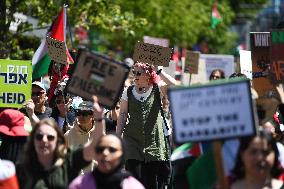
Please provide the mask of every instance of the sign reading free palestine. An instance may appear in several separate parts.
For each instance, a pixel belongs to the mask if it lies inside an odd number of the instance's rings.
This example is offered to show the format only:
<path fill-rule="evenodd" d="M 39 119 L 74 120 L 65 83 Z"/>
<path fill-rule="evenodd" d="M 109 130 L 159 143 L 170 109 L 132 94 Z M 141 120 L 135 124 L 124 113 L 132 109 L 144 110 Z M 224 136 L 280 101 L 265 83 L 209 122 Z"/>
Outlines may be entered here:
<path fill-rule="evenodd" d="M 3 107 L 18 108 L 22 107 L 24 102 L 29 99 L 31 98 L 32 75 L 32 65 L 30 60 L 12 60 L 0 59 L 0 107 Z"/>

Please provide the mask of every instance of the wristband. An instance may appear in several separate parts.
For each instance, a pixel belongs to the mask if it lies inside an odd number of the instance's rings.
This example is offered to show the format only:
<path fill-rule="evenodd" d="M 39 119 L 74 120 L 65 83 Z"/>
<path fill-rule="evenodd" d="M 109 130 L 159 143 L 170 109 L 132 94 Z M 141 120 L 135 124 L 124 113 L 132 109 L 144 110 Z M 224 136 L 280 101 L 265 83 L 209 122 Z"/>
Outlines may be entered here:
<path fill-rule="evenodd" d="M 161 74 L 162 70 L 163 69 L 159 69 L 156 73 L 157 75 Z"/>

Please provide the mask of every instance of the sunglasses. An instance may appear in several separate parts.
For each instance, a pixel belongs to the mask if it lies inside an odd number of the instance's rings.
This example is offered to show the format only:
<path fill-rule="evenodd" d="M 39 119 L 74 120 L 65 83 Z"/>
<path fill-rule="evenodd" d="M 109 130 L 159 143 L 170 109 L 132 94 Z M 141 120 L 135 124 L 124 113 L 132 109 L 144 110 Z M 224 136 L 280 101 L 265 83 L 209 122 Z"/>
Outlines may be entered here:
<path fill-rule="evenodd" d="M 45 93 L 44 91 L 41 91 L 37 92 L 33 92 L 31 93 L 32 97 L 36 96 L 40 96 Z"/>
<path fill-rule="evenodd" d="M 133 71 L 133 75 L 138 76 L 140 76 L 144 73 L 137 71 L 133 70 L 132 73 Z"/>
<path fill-rule="evenodd" d="M 93 115 L 93 111 L 89 110 L 85 111 L 87 110 L 84 111 L 80 110 L 77 110 L 76 113 L 77 116 L 89 116 Z"/>
<path fill-rule="evenodd" d="M 42 141 L 44 136 L 47 136 L 47 140 L 50 141 L 54 141 L 55 137 L 54 135 L 51 135 L 38 133 L 35 135 L 35 139 L 39 141 Z"/>
<path fill-rule="evenodd" d="M 101 146 L 97 146 L 95 149 L 96 153 L 99 154 L 103 153 L 105 149 L 109 149 L 108 150 L 110 153 L 114 153 L 119 150 L 113 147 L 107 147 Z"/>

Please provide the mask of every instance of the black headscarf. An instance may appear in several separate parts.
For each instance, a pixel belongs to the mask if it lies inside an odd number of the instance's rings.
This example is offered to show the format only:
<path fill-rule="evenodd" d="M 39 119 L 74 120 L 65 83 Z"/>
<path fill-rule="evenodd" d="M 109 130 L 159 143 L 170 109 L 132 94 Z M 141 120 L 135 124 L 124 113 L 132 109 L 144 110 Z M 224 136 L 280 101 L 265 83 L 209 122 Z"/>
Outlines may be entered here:
<path fill-rule="evenodd" d="M 117 137 L 121 143 L 122 153 L 121 159 L 119 165 L 112 171 L 108 173 L 103 173 L 96 168 L 93 172 L 93 175 L 95 179 L 97 188 L 100 189 L 121 189 L 121 182 L 126 178 L 130 176 L 131 176 L 131 174 L 125 170 L 123 170 L 124 165 L 125 161 L 125 145 L 123 140 L 119 136 L 114 133 L 110 134 L 107 135 L 111 135 L 112 135 Z M 99 142 L 102 139 L 100 138 L 107 136 L 106 134 L 105 136 L 100 137 Z M 97 143 L 98 146 L 100 142 Z"/>

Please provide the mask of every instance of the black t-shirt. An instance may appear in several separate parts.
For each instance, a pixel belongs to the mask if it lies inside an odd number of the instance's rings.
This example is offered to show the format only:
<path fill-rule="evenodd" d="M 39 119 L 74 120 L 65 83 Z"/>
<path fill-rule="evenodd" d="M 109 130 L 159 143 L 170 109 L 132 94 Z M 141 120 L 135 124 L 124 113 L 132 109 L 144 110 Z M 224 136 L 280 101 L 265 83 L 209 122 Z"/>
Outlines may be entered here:
<path fill-rule="evenodd" d="M 52 109 L 51 108 L 46 106 L 46 108 L 45 112 L 41 113 L 34 111 L 36 112 L 34 112 L 36 116 L 37 116 L 39 120 L 43 120 L 42 119 L 51 117 L 52 111 Z M 28 115 L 25 108 L 21 108 L 20 110 L 24 115 L 28 117 Z"/>

